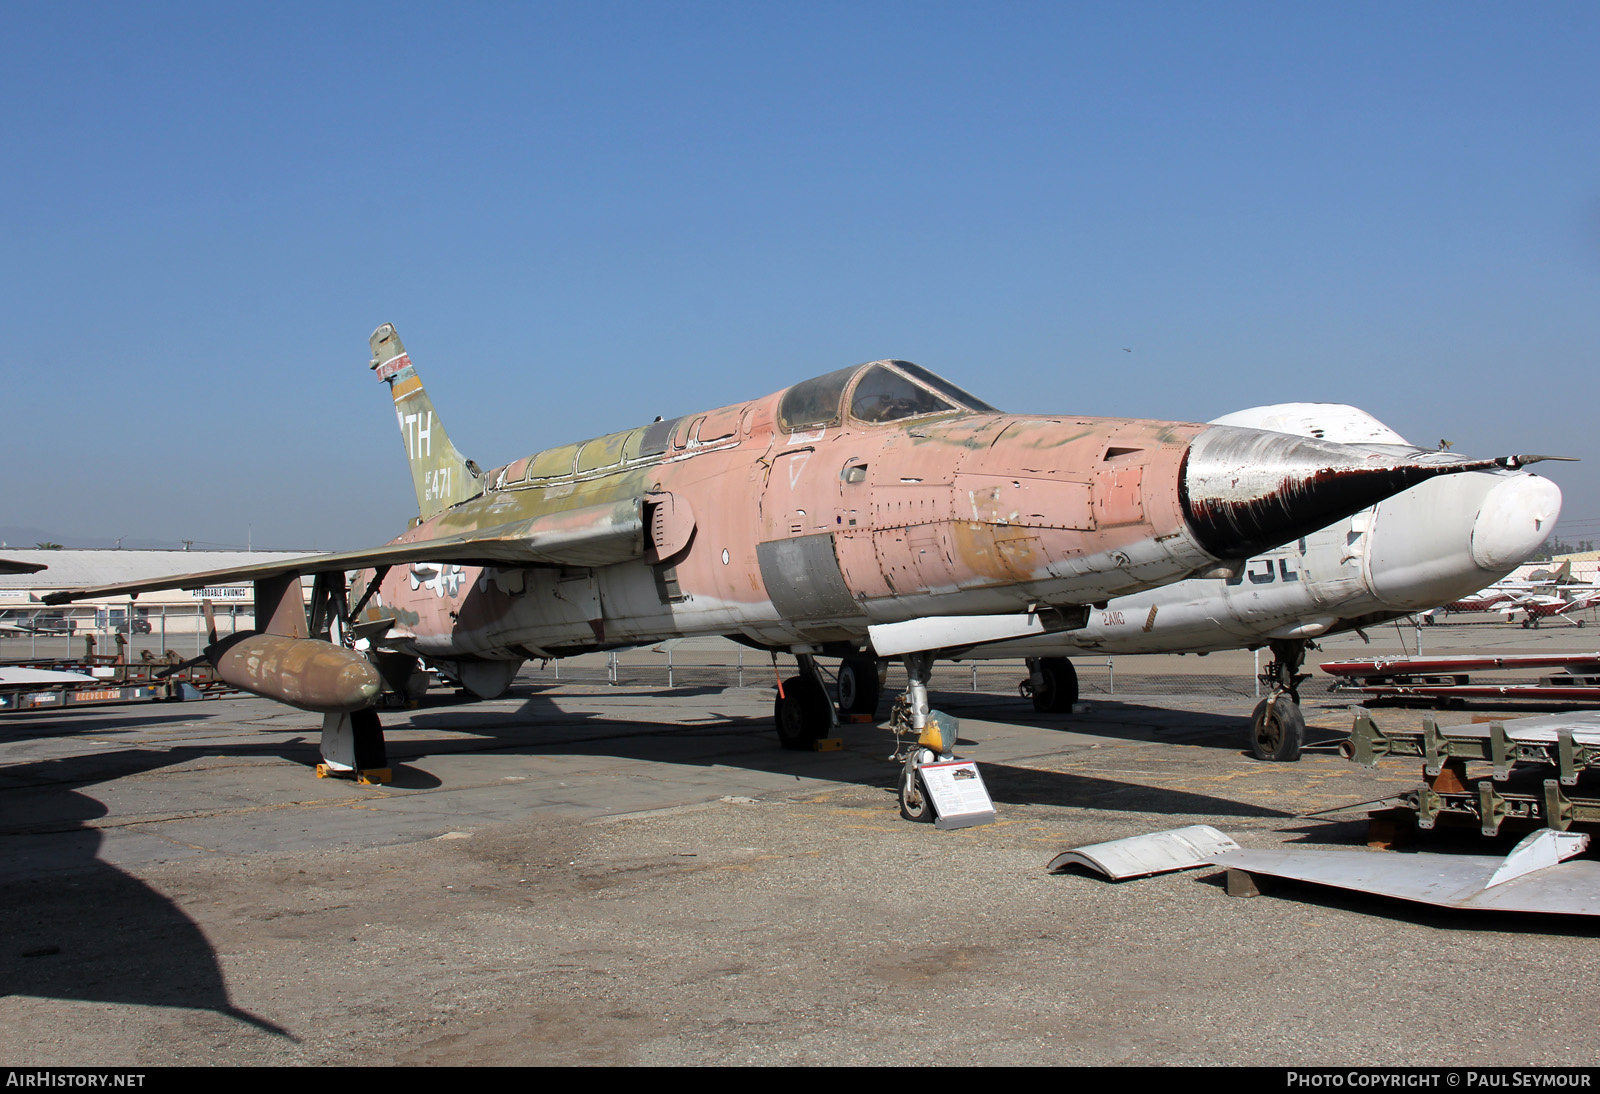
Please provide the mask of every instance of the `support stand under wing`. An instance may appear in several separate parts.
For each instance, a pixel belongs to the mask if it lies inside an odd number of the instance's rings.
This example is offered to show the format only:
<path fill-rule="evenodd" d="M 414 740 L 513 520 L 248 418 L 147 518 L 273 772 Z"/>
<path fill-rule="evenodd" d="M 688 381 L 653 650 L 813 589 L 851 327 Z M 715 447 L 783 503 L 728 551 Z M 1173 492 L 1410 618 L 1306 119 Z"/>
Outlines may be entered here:
<path fill-rule="evenodd" d="M 392 779 L 381 724 L 375 710 L 367 708 L 350 713 L 331 713 L 324 715 L 321 748 L 323 760 L 316 768 L 317 777 L 343 777 L 367 785 L 389 783 Z"/>

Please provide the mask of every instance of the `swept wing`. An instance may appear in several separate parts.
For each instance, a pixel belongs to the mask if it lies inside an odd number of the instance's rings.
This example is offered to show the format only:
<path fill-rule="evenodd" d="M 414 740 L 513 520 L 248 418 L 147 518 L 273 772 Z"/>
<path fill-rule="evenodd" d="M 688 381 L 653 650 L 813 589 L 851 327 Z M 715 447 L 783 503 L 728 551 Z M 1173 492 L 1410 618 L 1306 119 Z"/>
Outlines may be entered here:
<path fill-rule="evenodd" d="M 426 562 L 484 566 L 557 566 L 598 567 L 642 558 L 646 550 L 644 497 L 573 509 L 450 536 L 393 543 L 375 548 L 309 556 L 153 579 L 64 590 L 44 596 L 45 603 L 58 604 L 91 597 L 129 595 L 174 588 L 188 590 L 247 581 L 263 581 L 291 574 L 332 573 Z"/>

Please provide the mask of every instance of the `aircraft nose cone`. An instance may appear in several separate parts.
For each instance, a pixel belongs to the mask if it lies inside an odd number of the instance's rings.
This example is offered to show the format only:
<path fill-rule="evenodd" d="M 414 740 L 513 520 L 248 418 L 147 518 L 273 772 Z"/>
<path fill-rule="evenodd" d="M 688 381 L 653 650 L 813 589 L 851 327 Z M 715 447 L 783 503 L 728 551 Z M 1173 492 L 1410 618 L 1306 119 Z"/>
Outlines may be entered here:
<path fill-rule="evenodd" d="M 1498 571 L 1510 569 L 1527 559 L 1550 536 L 1560 512 L 1562 497 L 1560 489 L 1548 479 L 1531 475 L 1504 477 L 1485 497 L 1474 522 L 1471 535 L 1471 551 L 1474 561 L 1485 570 Z"/>
<path fill-rule="evenodd" d="M 1212 425 L 1192 442 L 1185 462 L 1181 498 L 1188 525 L 1203 548 L 1218 558 L 1243 558 L 1311 533 L 1433 477 L 1492 465 L 1493 461 L 1462 462 L 1459 457 L 1441 453 L 1402 454 L 1241 427 Z"/>
<path fill-rule="evenodd" d="M 1549 533 L 1559 509 L 1560 493 L 1549 481 L 1530 474 L 1494 470 L 1432 480 L 1379 504 L 1368 524 L 1367 536 L 1352 547 L 1353 554 L 1365 554 L 1365 568 L 1372 592 L 1387 606 L 1402 611 L 1420 610 L 1457 600 L 1503 576 L 1526 559 Z"/>

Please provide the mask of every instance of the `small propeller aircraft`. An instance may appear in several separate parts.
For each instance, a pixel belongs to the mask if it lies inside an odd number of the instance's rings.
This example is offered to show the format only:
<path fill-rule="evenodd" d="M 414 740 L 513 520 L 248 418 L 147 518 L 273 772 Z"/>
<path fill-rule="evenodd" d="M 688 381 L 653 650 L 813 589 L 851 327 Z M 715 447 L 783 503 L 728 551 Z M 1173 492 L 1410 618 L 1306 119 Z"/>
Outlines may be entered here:
<path fill-rule="evenodd" d="M 49 601 L 253 581 L 258 629 L 213 641 L 203 654 L 227 683 L 323 716 L 323 773 L 380 777 L 386 762 L 376 705 L 384 692 L 406 693 L 421 660 L 483 698 L 503 693 L 524 661 L 713 633 L 797 656 L 801 674 L 781 683 L 774 711 L 781 744 L 807 748 L 836 722 L 817 657 L 903 658 L 909 681 L 898 715 L 928 751 L 949 754 L 955 721 L 929 710 L 926 681 L 940 652 L 1085 627 L 1092 605 L 1196 575 L 1231 576 L 1248 559 L 1433 477 L 1517 465 L 1539 456 L 1467 460 L 1449 454 L 1381 451 L 1240 426 L 1005 413 L 913 363 L 886 359 L 837 370 L 764 397 L 541 451 L 487 471 L 456 450 L 392 324 L 371 335 L 372 370 L 391 390 L 420 512 L 401 536 L 380 547 L 51 594 Z M 901 808 L 923 808 L 909 757 Z M 308 619 L 300 577 L 315 574 Z"/>
<path fill-rule="evenodd" d="M 1503 609 L 1513 613 L 1522 612 L 1521 626 L 1538 630 L 1543 620 L 1558 620 L 1582 629 L 1587 621 L 1573 613 L 1600 605 L 1600 590 L 1591 585 L 1567 587 L 1551 591 L 1525 593 Z"/>
<path fill-rule="evenodd" d="M 1538 629 L 1542 620 L 1554 619 L 1582 628 L 1587 621 L 1573 613 L 1600 605 L 1600 586 L 1573 578 L 1571 560 L 1566 560 L 1553 570 L 1537 569 L 1522 579 L 1505 578 L 1483 588 L 1471 595 L 1459 598 L 1423 614 L 1422 621 L 1432 624 L 1448 614 L 1494 612 L 1527 628 Z"/>
<path fill-rule="evenodd" d="M 1473 613 L 1508 610 L 1514 603 L 1517 598 L 1515 593 L 1501 587 L 1501 583 L 1497 582 L 1474 593 L 1449 602 L 1429 612 L 1423 614 L 1423 621 L 1430 624 L 1435 622 L 1440 615 L 1452 613 Z"/>

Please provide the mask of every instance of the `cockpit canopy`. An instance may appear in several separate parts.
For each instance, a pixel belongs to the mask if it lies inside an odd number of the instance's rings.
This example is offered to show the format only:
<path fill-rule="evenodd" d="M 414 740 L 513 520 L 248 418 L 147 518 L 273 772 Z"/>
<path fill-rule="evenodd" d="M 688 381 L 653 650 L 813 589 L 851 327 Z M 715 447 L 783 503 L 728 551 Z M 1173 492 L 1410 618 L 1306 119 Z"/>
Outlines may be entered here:
<path fill-rule="evenodd" d="M 778 408 L 779 426 L 789 432 L 839 423 L 846 412 L 858 422 L 878 424 L 964 411 L 998 413 L 996 409 L 926 369 L 906 361 L 886 360 L 851 366 L 798 384 L 785 391 Z"/>

